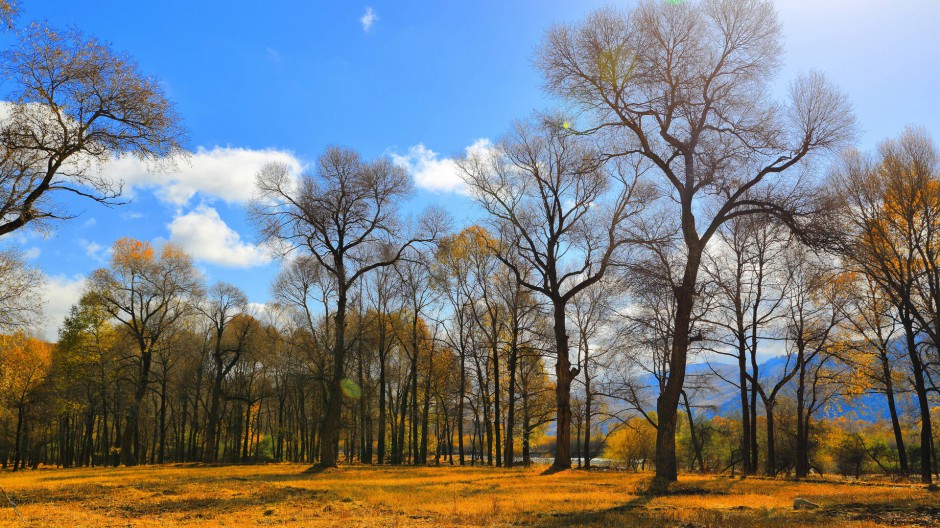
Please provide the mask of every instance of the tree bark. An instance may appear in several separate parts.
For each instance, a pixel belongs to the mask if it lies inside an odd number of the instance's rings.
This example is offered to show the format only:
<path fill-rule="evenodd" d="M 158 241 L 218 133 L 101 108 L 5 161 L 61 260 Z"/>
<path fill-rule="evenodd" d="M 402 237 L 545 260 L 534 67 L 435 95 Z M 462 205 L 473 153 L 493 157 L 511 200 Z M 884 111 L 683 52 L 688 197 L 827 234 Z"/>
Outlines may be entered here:
<path fill-rule="evenodd" d="M 321 468 L 337 467 L 337 454 L 336 445 L 340 424 L 342 408 L 342 382 L 344 378 L 345 348 L 345 335 L 347 300 L 347 286 L 344 278 L 338 281 L 337 294 L 337 305 L 334 322 L 333 372 L 329 387 L 320 435 L 320 459 L 317 465 Z M 337 270 L 343 270 L 342 265 L 337 263 Z"/>
<path fill-rule="evenodd" d="M 569 358 L 569 345 L 566 327 L 565 302 L 557 299 L 553 302 L 554 314 L 554 333 L 557 359 L 556 366 L 556 450 L 553 464 L 549 471 L 559 471 L 571 468 L 571 421 L 570 394 L 571 384 L 574 378 L 578 373 L 578 369 L 572 367 Z"/>
<path fill-rule="evenodd" d="M 695 247 L 690 247 L 682 283 L 676 291 L 675 331 L 673 338 L 672 354 L 669 363 L 669 373 L 667 382 L 657 401 L 657 422 L 655 487 L 662 488 L 677 480 L 678 468 L 676 454 L 676 425 L 680 395 L 683 388 L 686 371 L 686 364 L 689 345 L 689 335 L 697 277 L 701 256 L 701 250 Z"/>

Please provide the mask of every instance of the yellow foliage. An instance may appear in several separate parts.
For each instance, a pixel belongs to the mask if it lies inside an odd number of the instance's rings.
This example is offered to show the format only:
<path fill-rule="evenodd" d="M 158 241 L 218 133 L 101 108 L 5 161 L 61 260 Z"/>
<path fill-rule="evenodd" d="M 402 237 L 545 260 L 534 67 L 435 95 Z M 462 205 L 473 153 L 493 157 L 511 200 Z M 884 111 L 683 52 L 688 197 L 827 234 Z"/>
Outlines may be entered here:
<path fill-rule="evenodd" d="M 51 362 L 52 352 L 52 345 L 20 332 L 10 335 L 0 335 L 0 395 L 11 403 L 25 403 L 29 398 L 30 394 L 45 378 L 48 373 Z"/>

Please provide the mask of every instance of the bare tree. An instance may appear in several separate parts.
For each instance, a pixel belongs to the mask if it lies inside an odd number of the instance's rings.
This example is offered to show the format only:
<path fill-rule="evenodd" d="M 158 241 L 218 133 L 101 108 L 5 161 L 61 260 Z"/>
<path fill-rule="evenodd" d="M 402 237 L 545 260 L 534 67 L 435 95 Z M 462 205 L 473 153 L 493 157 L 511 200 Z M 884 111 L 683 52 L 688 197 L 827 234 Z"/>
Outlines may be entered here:
<path fill-rule="evenodd" d="M 248 301 L 244 293 L 237 287 L 229 283 L 219 282 L 210 287 L 203 301 L 197 304 L 197 309 L 208 321 L 212 338 L 212 349 L 211 354 L 213 373 L 204 454 L 205 462 L 217 462 L 220 413 L 220 406 L 222 395 L 223 382 L 241 358 L 246 344 L 246 339 L 254 329 L 254 318 L 247 317 Z M 239 318 L 243 321 L 233 332 L 231 324 Z"/>
<path fill-rule="evenodd" d="M 675 426 L 688 355 L 691 316 L 698 290 L 698 276 L 704 250 L 722 223 L 736 217 L 758 213 L 770 214 L 810 239 L 820 231 L 810 227 L 825 227 L 807 221 L 820 206 L 807 177 L 786 177 L 813 153 L 839 147 L 855 133 L 855 122 L 845 97 L 816 72 L 803 76 L 790 85 L 790 102 L 781 105 L 769 99 L 770 83 L 779 67 L 781 52 L 780 26 L 772 3 L 759 0 L 704 0 L 700 2 L 643 2 L 627 14 L 613 9 L 599 10 L 578 26 L 557 26 L 548 33 L 539 59 L 550 93 L 566 98 L 592 121 L 582 132 L 602 137 L 610 156 L 643 158 L 655 168 L 680 230 L 685 259 L 676 296 L 675 328 L 668 380 L 658 402 L 658 418 L 656 474 L 660 486 L 676 479 Z"/>
<path fill-rule="evenodd" d="M 44 277 L 38 269 L 29 267 L 22 254 L 13 247 L 0 252 L 0 329 L 7 332 L 13 329 L 31 326 L 38 322 L 42 314 L 43 302 L 41 292 Z"/>
<path fill-rule="evenodd" d="M 335 444 L 339 430 L 342 405 L 342 384 L 345 377 L 345 358 L 347 346 L 345 335 L 348 298 L 352 287 L 369 271 L 395 264 L 412 245 L 433 242 L 443 223 L 439 214 L 426 215 L 415 236 L 401 239 L 402 227 L 397 215 L 397 204 L 411 191 L 407 172 L 386 158 L 365 163 L 356 151 L 331 146 L 319 159 L 316 173 L 304 175 L 297 180 L 292 178 L 286 166 L 279 164 L 268 165 L 257 175 L 258 198 L 251 204 L 251 214 L 265 241 L 308 252 L 334 278 L 336 289 L 332 356 L 333 370 L 321 434 L 319 467 L 335 467 L 337 460 Z"/>
<path fill-rule="evenodd" d="M 622 284 L 609 277 L 594 284 L 574 299 L 572 321 L 575 325 L 577 333 L 578 364 L 582 374 L 584 390 L 583 433 L 582 447 L 584 455 L 584 469 L 590 469 L 592 457 L 591 447 L 592 433 L 592 419 L 600 413 L 601 393 L 594 380 L 605 370 L 610 350 L 604 341 L 609 341 L 610 336 L 606 335 L 611 327 L 612 318 L 615 314 L 616 306 L 625 293 Z"/>
<path fill-rule="evenodd" d="M 787 329 L 787 352 L 795 357 L 795 395 L 797 416 L 796 455 L 795 473 L 797 478 L 807 477 L 810 469 L 810 447 L 809 442 L 813 415 L 835 396 L 832 383 L 838 376 L 833 376 L 832 361 L 836 354 L 835 344 L 843 312 L 840 308 L 845 301 L 845 287 L 822 262 L 803 247 L 794 244 L 786 256 L 788 266 L 793 272 L 792 286 L 787 290 L 787 311 L 785 318 Z"/>
<path fill-rule="evenodd" d="M 571 426 L 570 391 L 572 381 L 581 370 L 570 361 L 566 311 L 567 304 L 580 292 L 601 279 L 615 260 L 618 253 L 632 238 L 628 230 L 629 220 L 641 210 L 646 193 L 637 183 L 638 173 L 633 166 L 601 163 L 593 146 L 582 138 L 544 121 L 519 125 L 490 152 L 472 154 L 457 162 L 475 200 L 483 206 L 503 241 L 493 247 L 498 258 L 515 273 L 517 279 L 524 287 L 545 297 L 553 309 L 556 366 L 557 446 L 552 472 L 571 468 L 570 438 Z M 517 262 L 532 270 L 531 278 L 523 276 Z"/>
<path fill-rule="evenodd" d="M 69 218 L 51 199 L 52 194 L 69 193 L 105 204 L 114 204 L 120 195 L 122 184 L 95 170 L 94 164 L 129 155 L 150 161 L 163 159 L 181 149 L 184 137 L 179 118 L 157 80 L 144 75 L 132 59 L 114 51 L 105 43 L 74 30 L 58 31 L 40 24 L 33 24 L 24 29 L 19 44 L 2 54 L 0 73 L 14 85 L 6 116 L 0 123 L 0 234 L 6 234 L 30 223 Z"/>

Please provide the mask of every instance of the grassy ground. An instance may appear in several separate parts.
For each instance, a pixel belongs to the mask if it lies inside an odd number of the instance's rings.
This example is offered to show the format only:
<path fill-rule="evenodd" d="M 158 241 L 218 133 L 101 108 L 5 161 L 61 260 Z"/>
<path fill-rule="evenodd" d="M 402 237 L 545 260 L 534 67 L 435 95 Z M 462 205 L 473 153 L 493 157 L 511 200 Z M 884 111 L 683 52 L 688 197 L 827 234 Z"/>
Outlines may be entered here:
<path fill-rule="evenodd" d="M 670 495 L 654 497 L 644 493 L 651 476 L 626 473 L 569 471 L 549 476 L 539 476 L 540 468 L 506 470 L 483 468 L 392 468 L 346 467 L 317 474 L 305 474 L 303 465 L 277 465 L 204 467 L 175 466 L 108 469 L 57 469 L 0 473 L 0 485 L 16 504 L 27 525 L 1 495 L 0 526 L 106 527 L 207 526 L 358 526 L 381 527 L 410 526 L 521 526 L 544 527 L 578 526 L 780 527 L 813 526 L 940 526 L 940 494 L 914 485 L 869 485 L 835 482 L 796 482 L 780 480 L 682 476 Z M 799 496 L 821 504 L 821 510 L 793 512 L 793 498 Z"/>

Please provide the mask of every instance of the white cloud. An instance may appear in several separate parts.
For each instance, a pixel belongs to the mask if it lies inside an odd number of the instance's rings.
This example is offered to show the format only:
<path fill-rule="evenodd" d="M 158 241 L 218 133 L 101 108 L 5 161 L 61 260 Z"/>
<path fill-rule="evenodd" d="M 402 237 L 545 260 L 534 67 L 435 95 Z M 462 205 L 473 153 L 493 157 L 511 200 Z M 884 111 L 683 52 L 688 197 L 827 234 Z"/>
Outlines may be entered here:
<path fill-rule="evenodd" d="M 364 32 L 368 33 L 371 29 L 372 25 L 380 19 L 377 14 L 372 7 L 366 7 L 366 10 L 364 14 L 360 19 Z"/>
<path fill-rule="evenodd" d="M 105 255 L 111 250 L 95 242 L 84 239 L 79 239 L 78 243 L 83 249 L 86 255 L 100 263 L 104 263 Z"/>
<path fill-rule="evenodd" d="M 224 222 L 214 208 L 203 204 L 183 215 L 175 217 L 168 227 L 171 233 L 170 240 L 181 245 L 189 253 L 197 259 L 226 267 L 246 268 L 265 264 L 271 260 L 271 256 L 258 246 L 242 241 L 241 236 Z"/>
<path fill-rule="evenodd" d="M 23 257 L 28 260 L 32 260 L 36 259 L 40 256 L 41 252 L 40 248 L 33 246 L 23 252 Z"/>
<path fill-rule="evenodd" d="M 48 341 L 58 341 L 58 331 L 73 305 L 77 304 L 83 292 L 85 284 L 85 278 L 79 275 L 71 277 L 63 275 L 47 276 L 44 287 L 45 313 L 45 324 L 43 328 L 43 337 Z"/>
<path fill-rule="evenodd" d="M 183 205 L 189 202 L 197 192 L 207 197 L 219 198 L 229 203 L 245 203 L 251 198 L 255 187 L 255 178 L 260 169 L 268 163 L 276 162 L 288 164 L 292 173 L 298 174 L 303 166 L 298 159 L 289 152 L 271 149 L 256 150 L 228 147 L 214 147 L 210 149 L 200 147 L 189 159 L 178 162 L 175 167 L 151 167 L 131 156 L 111 161 L 101 171 L 111 178 L 123 180 L 129 188 L 155 188 L 157 196 L 162 200 L 177 205 Z"/>
<path fill-rule="evenodd" d="M 450 158 L 443 158 L 437 153 L 422 144 L 418 144 L 409 148 L 406 155 L 391 154 L 393 162 L 407 169 L 413 178 L 417 187 L 434 192 L 465 192 L 465 184 L 458 171 L 455 161 Z M 489 139 L 483 138 L 477 140 L 465 149 L 467 155 L 485 154 L 493 148 Z"/>

